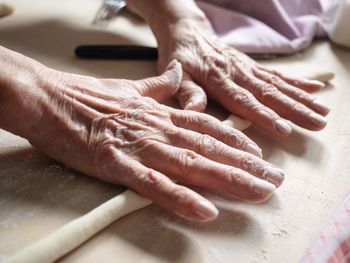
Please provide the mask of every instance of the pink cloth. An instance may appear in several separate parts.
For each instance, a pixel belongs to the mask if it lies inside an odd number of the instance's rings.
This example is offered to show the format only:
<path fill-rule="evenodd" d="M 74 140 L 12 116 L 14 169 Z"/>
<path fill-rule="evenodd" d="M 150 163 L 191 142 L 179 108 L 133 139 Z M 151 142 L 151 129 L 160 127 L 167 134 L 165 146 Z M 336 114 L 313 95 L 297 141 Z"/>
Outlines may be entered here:
<path fill-rule="evenodd" d="M 206 14 L 212 23 L 214 29 L 218 36 L 226 43 L 235 47 L 244 52 L 254 54 L 284 54 L 293 53 L 307 48 L 315 37 L 326 37 L 337 7 L 341 0 L 203 0 L 197 2 L 199 6 Z"/>
<path fill-rule="evenodd" d="M 350 262 L 350 193 L 342 203 L 331 216 L 328 221 L 323 227 L 319 235 L 312 243 L 310 248 L 306 252 L 300 262 L 301 263 L 343 263 Z"/>

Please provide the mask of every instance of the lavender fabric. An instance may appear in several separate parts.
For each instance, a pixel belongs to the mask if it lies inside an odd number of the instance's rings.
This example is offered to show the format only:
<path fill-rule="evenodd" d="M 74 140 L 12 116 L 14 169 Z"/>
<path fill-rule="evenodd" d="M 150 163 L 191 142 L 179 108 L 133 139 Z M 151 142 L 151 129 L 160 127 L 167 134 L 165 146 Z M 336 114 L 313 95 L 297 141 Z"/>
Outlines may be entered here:
<path fill-rule="evenodd" d="M 254 54 L 290 54 L 307 48 L 315 37 L 327 37 L 327 33 L 330 28 L 338 5 L 341 0 L 204 0 L 196 2 L 199 6 L 206 14 L 212 23 L 214 30 L 221 40 L 230 45 L 231 45 L 244 52 Z"/>

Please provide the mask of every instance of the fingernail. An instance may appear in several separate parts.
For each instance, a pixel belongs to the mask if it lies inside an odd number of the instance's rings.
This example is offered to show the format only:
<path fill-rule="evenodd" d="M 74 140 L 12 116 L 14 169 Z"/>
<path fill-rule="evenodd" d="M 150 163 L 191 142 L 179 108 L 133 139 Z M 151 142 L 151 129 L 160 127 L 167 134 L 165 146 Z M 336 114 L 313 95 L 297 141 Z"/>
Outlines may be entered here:
<path fill-rule="evenodd" d="M 314 113 L 312 113 L 310 114 L 311 120 L 312 122 L 318 126 L 325 126 L 327 123 L 326 119 L 322 116 L 318 114 Z"/>
<path fill-rule="evenodd" d="M 218 216 L 219 212 L 215 206 L 211 203 L 205 200 L 198 200 L 194 203 L 194 207 L 195 213 L 199 215 L 203 221 L 209 221 L 214 219 Z"/>
<path fill-rule="evenodd" d="M 286 134 L 290 134 L 292 131 L 292 129 L 289 124 L 285 121 L 281 119 L 278 119 L 275 123 L 277 129 L 282 133 Z"/>
<path fill-rule="evenodd" d="M 328 114 L 330 110 L 330 109 L 326 104 L 319 100 L 314 100 L 313 102 L 314 106 L 315 106 L 320 110 L 326 114 Z"/>
<path fill-rule="evenodd" d="M 282 183 L 283 182 L 285 177 L 283 171 L 277 168 L 271 166 L 267 166 L 269 167 L 264 168 L 263 177 L 269 182 L 273 184 L 277 187 L 279 187 Z"/>
<path fill-rule="evenodd" d="M 256 145 L 252 143 L 248 143 L 245 147 L 245 151 L 246 151 L 257 156 L 261 158 L 262 156 L 262 150 Z"/>
<path fill-rule="evenodd" d="M 321 86 L 319 87 L 324 88 L 326 86 L 323 82 L 316 80 L 310 80 L 310 83 L 316 85 Z"/>

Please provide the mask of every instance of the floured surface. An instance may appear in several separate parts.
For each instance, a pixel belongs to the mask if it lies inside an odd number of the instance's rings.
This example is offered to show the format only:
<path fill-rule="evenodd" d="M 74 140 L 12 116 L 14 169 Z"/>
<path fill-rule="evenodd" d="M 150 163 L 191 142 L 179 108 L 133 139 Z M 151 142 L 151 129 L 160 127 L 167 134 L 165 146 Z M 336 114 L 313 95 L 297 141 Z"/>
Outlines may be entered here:
<path fill-rule="evenodd" d="M 212 193 L 206 195 L 218 205 L 221 213 L 217 221 L 207 224 L 196 224 L 185 221 L 154 205 L 148 207 L 116 222 L 62 260 L 60 262 L 115 262 L 117 258 L 127 262 L 233 262 L 285 262 L 297 262 L 324 221 L 350 190 L 350 162 L 349 158 L 350 144 L 350 123 L 348 119 L 350 90 L 350 53 L 322 42 L 302 54 L 265 63 L 274 67 L 296 75 L 305 75 L 320 68 L 336 72 L 336 78 L 331 82 L 332 86 L 315 95 L 328 103 L 332 110 L 328 117 L 329 123 L 326 130 L 316 133 L 307 132 L 299 129 L 287 140 L 271 138 L 260 134 L 251 127 L 246 133 L 263 148 L 264 158 L 284 169 L 287 176 L 285 182 L 268 203 L 256 206 L 222 198 Z M 26 141 L 0 130 L 0 258 L 12 254 L 74 219 L 82 215 L 121 192 L 122 188 L 98 181 L 64 167 L 33 150 Z M 154 39 L 147 28 L 140 24 L 119 17 L 108 29 L 101 30 L 88 26 L 100 1 L 65 0 L 61 1 L 32 1 L 10 1 L 17 11 L 11 16 L 0 19 L 0 44 L 31 56 L 50 66 L 58 69 L 101 77 L 140 78 L 155 74 L 155 62 L 105 61 L 84 61 L 73 58 L 73 49 L 79 44 L 136 43 L 154 45 Z M 224 118 L 224 111 L 213 107 L 212 111 Z"/>
<path fill-rule="evenodd" d="M 90 211 L 86 214 L 66 224 L 44 237 L 17 252 L 6 259 L 6 263 L 18 263 L 27 262 L 40 263 L 53 262 L 66 255 L 72 251 L 111 224 L 123 217 L 152 204 L 153 202 L 129 189 L 121 193 Z M 237 129 L 241 131 L 247 129 L 252 123 L 242 119 L 234 115 L 230 115 L 223 123 L 228 126 Z M 60 169 L 60 167 L 54 165 L 50 167 L 55 169 Z M 12 184 L 5 182 L 10 186 Z"/>

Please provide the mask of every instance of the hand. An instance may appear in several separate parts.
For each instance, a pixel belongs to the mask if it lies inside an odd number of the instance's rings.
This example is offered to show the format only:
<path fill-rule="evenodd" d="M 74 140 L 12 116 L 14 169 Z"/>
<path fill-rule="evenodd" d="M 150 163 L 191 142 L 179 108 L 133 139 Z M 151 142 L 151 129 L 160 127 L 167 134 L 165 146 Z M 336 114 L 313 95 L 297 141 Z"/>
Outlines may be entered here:
<path fill-rule="evenodd" d="M 202 196 L 186 187 L 175 183 L 205 187 L 227 193 L 234 197 L 250 202 L 261 202 L 269 198 L 273 192 L 283 181 L 283 173 L 274 166 L 260 159 L 261 151 L 257 145 L 239 131 L 222 125 L 217 119 L 198 112 L 177 110 L 160 104 L 156 101 L 171 96 L 176 92 L 181 81 L 181 64 L 173 61 L 162 76 L 137 81 L 108 79 L 101 79 L 64 73 L 45 68 L 37 70 L 43 78 L 27 85 L 29 72 L 20 76 L 28 76 L 22 79 L 21 84 L 22 92 L 13 91 L 13 96 L 18 96 L 15 101 L 23 101 L 17 108 L 21 108 L 20 112 L 32 112 L 27 120 L 16 120 L 17 113 L 12 118 L 21 128 L 16 128 L 19 134 L 26 137 L 32 144 L 44 153 L 73 168 L 102 180 L 127 186 L 163 207 L 192 220 L 203 221 L 214 219 L 219 214 L 214 205 Z M 16 105 L 8 105 L 8 108 L 16 108 Z M 21 109 L 22 105 L 33 108 Z M 31 96 L 27 96 L 26 91 L 30 91 Z M 12 89 L 16 89 L 19 85 L 15 85 Z"/>
<path fill-rule="evenodd" d="M 217 101 L 229 111 L 243 118 L 251 121 L 264 131 L 273 135 L 289 135 L 292 130 L 290 126 L 284 119 L 289 120 L 304 128 L 316 131 L 325 127 L 326 121 L 324 117 L 329 111 L 328 107 L 308 93 L 319 90 L 324 84 L 317 81 L 293 78 L 259 65 L 250 58 L 237 50 L 220 42 L 210 29 L 209 24 L 205 20 L 197 21 L 189 19 L 181 19 L 171 26 L 167 26 L 171 29 L 157 34 L 159 46 L 159 66 L 161 70 L 171 59 L 176 59 L 182 64 L 184 72 L 183 80 L 177 95 L 180 105 L 185 109 L 204 111 L 207 101 L 206 94 L 211 98 Z"/>

